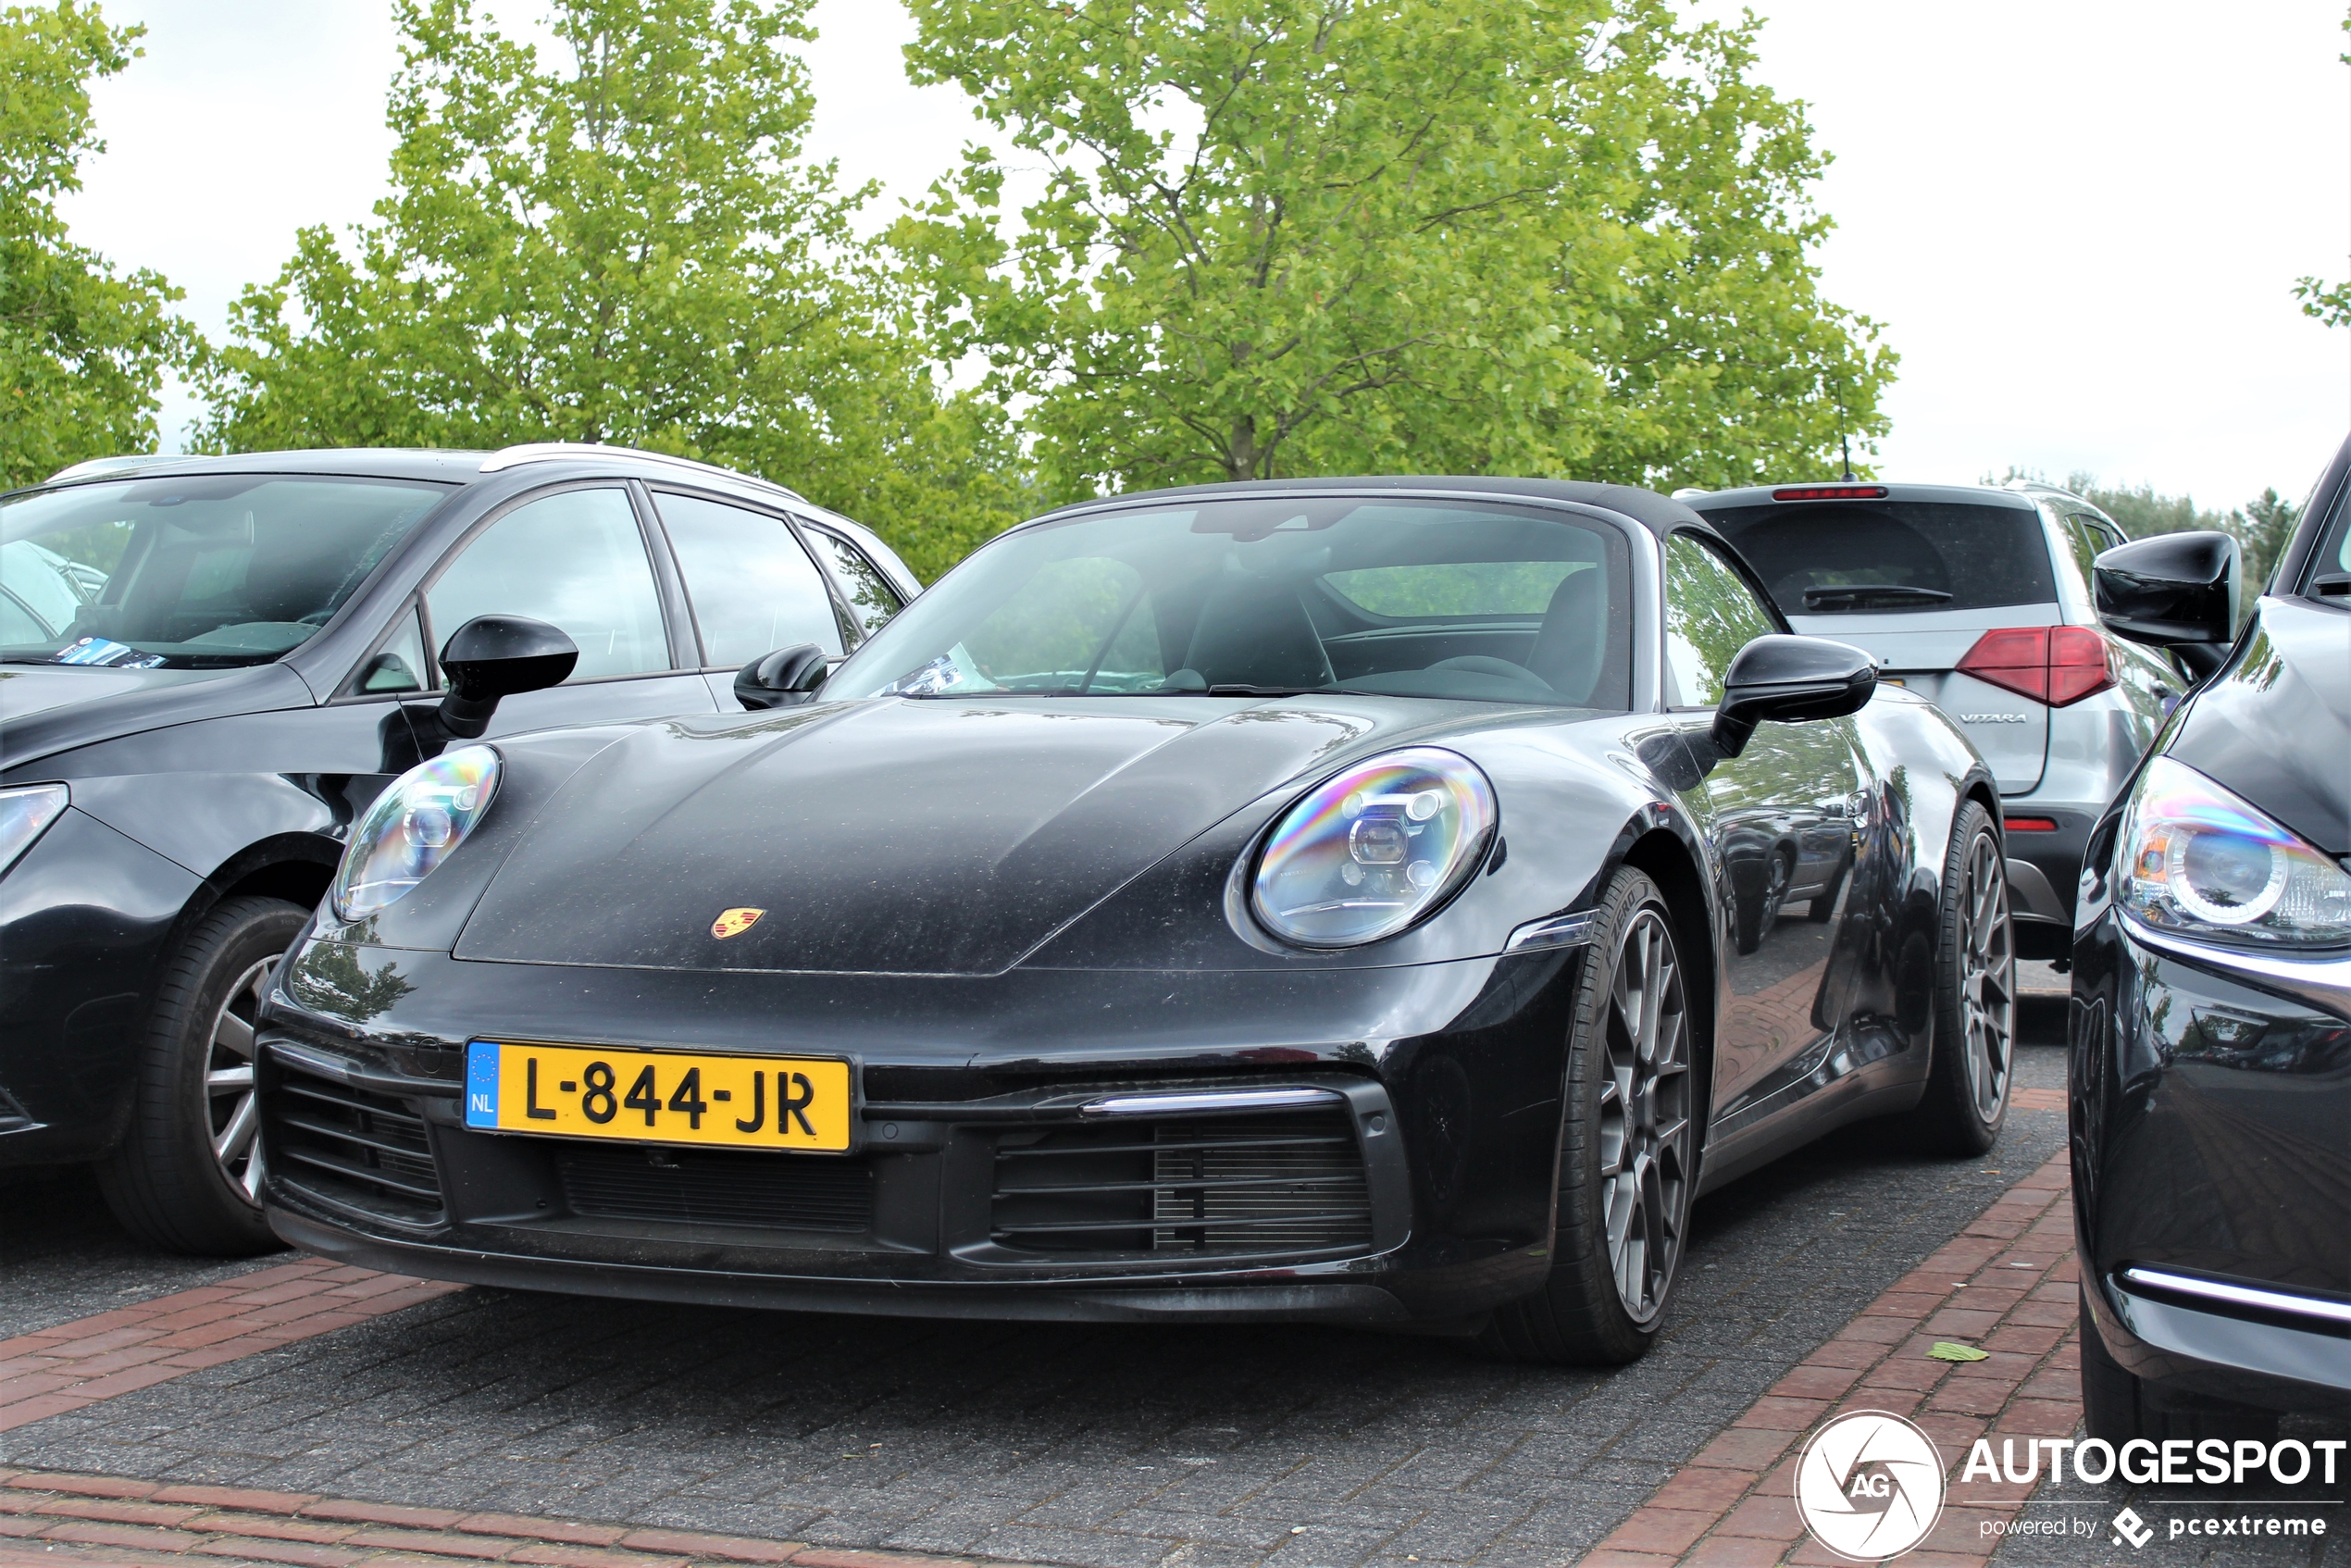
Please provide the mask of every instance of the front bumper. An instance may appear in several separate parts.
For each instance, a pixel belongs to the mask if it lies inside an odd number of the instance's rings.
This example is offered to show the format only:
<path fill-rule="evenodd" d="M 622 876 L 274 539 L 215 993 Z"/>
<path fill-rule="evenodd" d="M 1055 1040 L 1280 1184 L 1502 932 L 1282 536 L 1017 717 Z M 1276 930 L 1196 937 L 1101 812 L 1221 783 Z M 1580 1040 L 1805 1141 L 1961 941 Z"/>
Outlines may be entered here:
<path fill-rule="evenodd" d="M 2037 960 L 2065 957 L 2071 947 L 2079 882 L 2088 838 L 2105 805 L 2046 804 L 2031 794 L 2004 799 L 2005 840 L 2012 913 L 2020 957 Z M 2020 822 L 2054 824 L 2049 828 L 2019 826 Z"/>
<path fill-rule="evenodd" d="M 1047 972 L 973 978 L 585 970 L 312 942 L 288 966 L 264 1016 L 261 1089 L 270 1220 L 286 1239 L 328 1255 L 433 1277 L 596 1294 L 895 1314 L 1092 1320 L 1300 1318 L 1370 1325 L 1462 1322 L 1540 1285 L 1548 1258 L 1573 951 L 1403 968 L 1268 974 Z M 847 1156 L 683 1150 L 477 1131 L 462 1125 L 464 1043 L 478 1034 L 605 1045 L 849 1055 L 862 1077 L 861 1136 Z M 1079 1108 L 1113 1089 L 1148 1094 L 1275 1087 L 1314 1090 L 1310 1106 L 1138 1112 L 1112 1122 Z"/>
<path fill-rule="evenodd" d="M 2108 909 L 2077 934 L 2071 1021 L 2071 1149 L 2081 1264 L 2097 1329 L 2111 1352 L 2160 1402 L 2218 1401 L 2351 1417 L 2351 962 L 2235 954 L 2142 931 Z"/>

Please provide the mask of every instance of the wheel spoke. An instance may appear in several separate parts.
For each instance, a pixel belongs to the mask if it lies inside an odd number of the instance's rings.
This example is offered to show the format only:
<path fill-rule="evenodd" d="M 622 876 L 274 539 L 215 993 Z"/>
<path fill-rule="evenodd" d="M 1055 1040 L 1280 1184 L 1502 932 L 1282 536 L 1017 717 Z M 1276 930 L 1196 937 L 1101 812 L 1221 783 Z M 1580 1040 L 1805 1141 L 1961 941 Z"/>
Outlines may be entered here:
<path fill-rule="evenodd" d="M 251 1023 L 225 1008 L 215 1026 L 212 1044 L 239 1057 L 250 1059 L 254 1051 L 254 1031 Z"/>
<path fill-rule="evenodd" d="M 213 1146 L 216 1156 L 225 1165 L 232 1164 L 252 1143 L 258 1121 L 255 1097 L 249 1093 L 238 1102 L 228 1122 L 215 1137 Z"/>
<path fill-rule="evenodd" d="M 249 1064 L 214 1070 L 206 1075 L 207 1095 L 216 1096 L 228 1093 L 246 1093 L 252 1090 L 254 1084 L 254 1070 Z"/>
<path fill-rule="evenodd" d="M 266 1167 L 263 1146 L 256 1141 L 251 1145 L 251 1152 L 243 1171 L 237 1179 L 237 1184 L 249 1201 L 258 1202 L 260 1190 L 266 1173 Z"/>

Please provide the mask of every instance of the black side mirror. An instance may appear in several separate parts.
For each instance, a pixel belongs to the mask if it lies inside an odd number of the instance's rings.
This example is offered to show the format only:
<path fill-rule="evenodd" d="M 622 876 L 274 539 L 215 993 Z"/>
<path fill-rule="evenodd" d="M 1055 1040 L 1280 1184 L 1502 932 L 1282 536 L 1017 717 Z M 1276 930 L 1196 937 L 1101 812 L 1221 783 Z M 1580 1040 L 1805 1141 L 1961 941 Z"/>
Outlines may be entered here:
<path fill-rule="evenodd" d="M 442 648 L 441 661 L 452 689 L 438 709 L 442 726 L 452 737 L 471 740 L 483 735 L 502 698 L 558 685 L 573 672 L 578 656 L 575 643 L 558 628 L 527 616 L 491 615 L 475 617 L 457 628 Z"/>
<path fill-rule="evenodd" d="M 1714 746 L 1725 757 L 1737 757 L 1761 721 L 1791 722 L 1843 716 L 1857 712 L 1869 702 L 1876 683 L 1876 666 L 1870 653 L 1850 645 L 1822 638 L 1772 634 L 1753 639 L 1732 661 L 1711 730 Z"/>
<path fill-rule="evenodd" d="M 2241 591 L 2241 553 L 2235 539 L 2219 531 L 2196 531 L 2157 536 L 2119 546 L 2097 556 L 2093 572 L 2096 608 L 2102 624 L 2120 637 L 2169 649 L 2200 679 L 2219 666 L 2222 651 L 2234 641 Z"/>
<path fill-rule="evenodd" d="M 774 651 L 741 667 L 733 683 L 733 693 L 746 710 L 756 711 L 808 702 L 827 673 L 827 657 L 816 644 L 803 643 Z"/>

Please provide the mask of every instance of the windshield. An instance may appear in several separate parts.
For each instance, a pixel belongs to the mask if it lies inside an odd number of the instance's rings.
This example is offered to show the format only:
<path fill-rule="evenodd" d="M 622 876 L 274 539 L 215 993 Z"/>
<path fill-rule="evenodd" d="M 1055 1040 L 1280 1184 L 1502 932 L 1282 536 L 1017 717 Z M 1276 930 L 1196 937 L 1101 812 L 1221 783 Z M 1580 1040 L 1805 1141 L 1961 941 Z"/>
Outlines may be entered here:
<path fill-rule="evenodd" d="M 1754 567 L 1785 616 L 1968 610 L 2056 602 L 2050 555 L 2038 512 L 2031 508 L 1940 503 L 1831 503 L 1810 505 L 1774 504 L 1701 512 Z"/>
<path fill-rule="evenodd" d="M 316 634 L 416 523 L 450 492 L 443 485 L 337 477 L 221 475 L 77 486 L 0 502 L 0 661 L 137 667 L 218 668 L 275 661 Z"/>
<path fill-rule="evenodd" d="M 1627 545 L 1616 529 L 1504 504 L 1401 503 L 1255 495 L 1184 506 L 1117 511 L 1019 530 L 984 547 L 874 635 L 825 685 L 825 697 L 1003 695 L 1275 695 L 1325 691 L 1549 703 L 1622 712 L 1629 703 L 1630 630 Z"/>

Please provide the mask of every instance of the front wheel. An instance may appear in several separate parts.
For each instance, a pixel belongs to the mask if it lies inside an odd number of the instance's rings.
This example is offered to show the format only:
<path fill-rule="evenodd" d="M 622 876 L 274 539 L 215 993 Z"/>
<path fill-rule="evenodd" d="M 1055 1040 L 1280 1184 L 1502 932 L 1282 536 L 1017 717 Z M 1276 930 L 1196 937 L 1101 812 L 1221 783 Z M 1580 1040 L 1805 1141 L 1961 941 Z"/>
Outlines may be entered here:
<path fill-rule="evenodd" d="M 254 1025 L 268 976 L 302 926 L 306 914 L 295 905 L 270 898 L 228 898 L 205 915 L 166 964 L 133 1079 L 131 1122 L 120 1146 L 97 1167 L 101 1188 L 111 1210 L 127 1229 L 159 1248 L 196 1256 L 246 1256 L 280 1247 L 263 1218 L 258 1196 L 263 1174 L 254 1080 Z"/>
<path fill-rule="evenodd" d="M 2013 927 L 2000 841 L 1983 805 L 1970 801 L 1956 815 L 1945 872 L 1934 977 L 1931 1053 L 1927 1089 L 1909 1120 L 1926 1145 L 1941 1152 L 1970 1156 L 1990 1150 L 2004 1125 L 2013 1068 L 2015 991 Z"/>
<path fill-rule="evenodd" d="M 1484 1338 L 1487 1348 L 1520 1360 L 1554 1364 L 1620 1364 L 1644 1354 L 1661 1325 L 1683 1247 L 1694 1188 L 1696 1150 L 1692 1029 L 1673 915 L 1657 886 L 1638 869 L 1626 868 L 1610 884 L 1579 982 L 1569 1044 L 1550 1273 L 1536 1295 L 1499 1309 Z"/>

